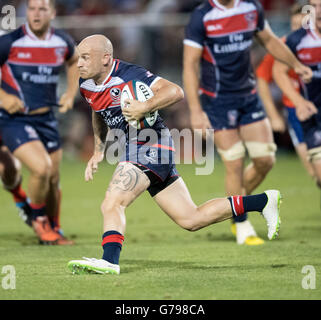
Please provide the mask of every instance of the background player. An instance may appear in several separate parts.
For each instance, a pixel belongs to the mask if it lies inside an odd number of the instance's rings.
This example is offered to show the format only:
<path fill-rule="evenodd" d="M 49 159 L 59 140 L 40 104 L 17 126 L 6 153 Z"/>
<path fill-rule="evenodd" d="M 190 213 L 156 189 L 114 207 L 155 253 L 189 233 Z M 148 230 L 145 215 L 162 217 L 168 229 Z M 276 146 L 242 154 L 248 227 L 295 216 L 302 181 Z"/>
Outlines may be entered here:
<path fill-rule="evenodd" d="M 274 62 L 274 58 L 271 54 L 267 54 L 263 59 L 263 60 L 256 70 L 258 91 L 263 103 L 271 124 L 273 131 L 282 133 L 285 132 L 287 125 L 289 126 L 289 133 L 296 152 L 310 176 L 313 177 L 314 173 L 312 166 L 307 157 L 307 148 L 305 142 L 304 143 L 303 131 L 300 123 L 296 116 L 295 107 L 290 99 L 285 95 L 283 95 L 282 100 L 283 104 L 285 107 L 287 119 L 287 124 L 284 119 L 277 109 L 273 100 L 269 85 L 273 81 L 272 70 Z M 296 4 L 291 7 L 291 29 L 294 31 L 302 27 L 302 21 L 305 16 L 302 11 L 303 5 Z M 300 92 L 300 79 L 293 70 L 289 70 L 289 76 L 291 77 L 294 87 Z"/>
<path fill-rule="evenodd" d="M 184 42 L 184 64 L 183 77 L 185 90 L 189 104 L 191 124 L 193 129 L 204 129 L 213 127 L 215 131 L 215 144 L 225 166 L 225 186 L 227 194 L 251 194 L 255 188 L 259 186 L 274 164 L 276 147 L 273 140 L 273 134 L 268 120 L 256 93 L 254 77 L 250 60 L 250 51 L 253 39 L 255 36 L 275 58 L 285 62 L 307 81 L 312 77 L 311 70 L 302 65 L 285 45 L 274 35 L 264 17 L 263 9 L 258 0 L 208 0 L 195 9 L 186 28 L 186 34 Z M 236 234 L 237 243 L 251 245 L 262 244 L 263 240 L 257 236 L 246 215 L 236 219 L 236 224 L 232 226 L 232 232 Z M 247 150 L 252 162 L 244 169 L 244 159 Z"/>
<path fill-rule="evenodd" d="M 78 46 L 79 54 L 78 64 L 80 75 L 80 91 L 91 107 L 92 111 L 95 146 L 94 154 L 88 163 L 85 173 L 86 181 L 92 180 L 93 176 L 104 156 L 108 128 L 121 130 L 123 133 L 121 137 L 126 139 L 125 150 L 111 180 L 101 207 L 103 218 L 103 238 L 102 245 L 104 250 L 103 259 L 88 258 L 84 260 L 73 260 L 68 263 L 69 268 L 75 273 L 90 272 L 119 274 L 119 258 L 124 238 L 126 222 L 125 209 L 147 189 L 162 210 L 175 222 L 181 227 L 190 231 L 195 231 L 207 226 L 242 214 L 246 211 L 261 211 L 268 224 L 268 238 L 276 238 L 280 222 L 278 208 L 280 201 L 280 193 L 274 189 L 259 195 L 249 196 L 240 196 L 211 200 L 200 206 L 195 205 L 183 180 L 178 174 L 175 166 L 173 154 L 173 143 L 168 129 L 159 115 L 153 129 L 157 136 L 156 141 L 147 139 L 149 135 L 143 139 L 139 139 L 142 135 L 138 132 L 132 137 L 127 121 L 141 119 L 145 113 L 161 109 L 173 104 L 182 99 L 184 95 L 183 90 L 174 83 L 154 75 L 143 68 L 113 58 L 113 48 L 111 42 L 105 37 L 101 35 L 94 35 L 83 40 Z M 145 103 L 135 100 L 127 100 L 127 108 L 121 110 L 120 101 L 120 93 L 126 82 L 137 79 L 149 85 L 155 95 Z M 156 160 L 145 163 L 141 160 L 144 154 Z"/>
<path fill-rule="evenodd" d="M 27 23 L 16 30 L 1 37 L 0 60 L 2 79 L 0 94 L 1 107 L 0 112 L 0 134 L 4 143 L 13 154 L 17 158 L 27 167 L 30 172 L 27 195 L 30 201 L 33 228 L 41 243 L 68 244 L 72 243 L 60 234 L 59 213 L 60 204 L 59 173 L 59 166 L 62 156 L 59 134 L 57 128 L 58 124 L 55 118 L 52 107 L 61 106 L 59 112 L 65 112 L 72 108 L 74 99 L 77 89 L 77 81 L 78 77 L 76 64 L 77 56 L 74 50 L 74 41 L 63 32 L 52 28 L 50 24 L 55 17 L 55 0 L 28 0 L 27 5 Z M 67 67 L 68 86 L 65 94 L 57 101 L 56 91 L 59 78 L 59 72 L 65 63 Z"/>
<path fill-rule="evenodd" d="M 309 159 L 310 159 L 318 185 L 321 189 L 321 115 L 320 111 L 321 105 L 321 0 L 310 0 L 310 4 L 315 10 L 315 19 L 310 19 L 310 24 L 303 27 L 298 30 L 293 32 L 287 37 L 286 42 L 289 47 L 302 63 L 310 67 L 313 71 L 313 76 L 312 81 L 304 86 L 301 94 L 297 91 L 288 75 L 289 70 L 288 66 L 276 61 L 273 68 L 274 79 L 283 92 L 287 95 L 294 104 L 296 108 L 296 114 L 301 122 L 304 135 L 304 140 L 307 146 Z"/>
<path fill-rule="evenodd" d="M 22 183 L 21 166 L 20 162 L 15 158 L 12 155 L 9 151 L 8 148 L 3 145 L 0 137 L 0 180 L 5 190 L 6 190 L 12 194 L 15 204 L 18 209 L 20 217 L 31 227 L 31 212 L 30 207 L 27 201 L 27 196 L 25 192 L 22 187 Z"/>

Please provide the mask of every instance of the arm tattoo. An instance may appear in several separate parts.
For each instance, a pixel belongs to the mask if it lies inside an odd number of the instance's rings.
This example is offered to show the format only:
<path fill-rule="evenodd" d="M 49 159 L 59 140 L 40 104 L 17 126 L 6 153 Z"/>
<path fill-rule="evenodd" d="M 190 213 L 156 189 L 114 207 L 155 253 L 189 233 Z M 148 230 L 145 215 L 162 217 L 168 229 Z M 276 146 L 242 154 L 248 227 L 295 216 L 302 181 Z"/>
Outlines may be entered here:
<path fill-rule="evenodd" d="M 105 150 L 106 144 L 106 140 L 108 129 L 108 128 L 100 116 L 94 111 L 92 113 L 92 123 L 94 135 L 95 145 L 95 151 L 102 152 L 106 151 Z"/>

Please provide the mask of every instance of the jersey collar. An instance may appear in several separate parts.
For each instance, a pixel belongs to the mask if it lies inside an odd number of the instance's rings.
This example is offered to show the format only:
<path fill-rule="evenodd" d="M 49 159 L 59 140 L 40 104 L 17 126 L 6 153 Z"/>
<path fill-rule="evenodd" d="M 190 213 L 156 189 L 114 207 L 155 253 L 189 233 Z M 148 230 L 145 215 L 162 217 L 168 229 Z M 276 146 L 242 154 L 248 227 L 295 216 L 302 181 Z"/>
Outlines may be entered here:
<path fill-rule="evenodd" d="M 95 86 L 98 88 L 103 87 L 110 81 L 112 77 L 111 76 L 115 68 L 115 67 L 116 62 L 114 58 L 113 60 L 113 64 L 111 70 L 102 83 L 103 84 L 97 85 Z"/>
<path fill-rule="evenodd" d="M 44 41 L 49 40 L 53 33 L 53 29 L 52 28 L 48 28 L 50 29 L 48 30 L 44 39 L 39 39 L 32 31 L 28 23 L 25 23 L 24 28 L 25 32 L 28 36 L 34 40 L 40 40 L 38 41 L 46 40 Z"/>
<path fill-rule="evenodd" d="M 227 8 L 218 2 L 218 0 L 209 0 L 210 4 L 214 7 L 216 7 L 221 10 L 225 11 L 226 10 L 233 9 L 231 8 Z M 235 0 L 234 2 L 234 6 L 233 8 L 237 7 L 239 4 L 241 0 Z"/>

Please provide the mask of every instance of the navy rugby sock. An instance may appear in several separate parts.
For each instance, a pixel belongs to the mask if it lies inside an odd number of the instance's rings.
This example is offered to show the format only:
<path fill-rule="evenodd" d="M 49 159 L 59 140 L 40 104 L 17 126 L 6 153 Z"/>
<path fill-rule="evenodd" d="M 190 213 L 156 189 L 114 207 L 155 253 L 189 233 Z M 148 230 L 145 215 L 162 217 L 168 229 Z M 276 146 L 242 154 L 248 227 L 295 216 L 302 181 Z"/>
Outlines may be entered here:
<path fill-rule="evenodd" d="M 268 196 L 264 193 L 260 194 L 247 196 L 232 196 L 227 198 L 230 202 L 232 208 L 233 214 L 234 218 L 235 217 L 242 215 L 247 212 L 254 211 L 262 212 L 268 201 Z"/>
<path fill-rule="evenodd" d="M 44 204 L 37 204 L 29 203 L 29 205 L 31 209 L 31 216 L 34 221 L 38 216 L 43 216 L 45 215 L 45 211 L 46 205 Z"/>
<path fill-rule="evenodd" d="M 111 230 L 113 231 L 108 231 L 104 233 L 102 238 L 103 238 L 102 244 L 104 252 L 103 255 L 102 259 L 103 259 L 113 264 L 119 264 L 119 259 L 120 253 L 124 239 L 124 237 L 121 233 Z"/>

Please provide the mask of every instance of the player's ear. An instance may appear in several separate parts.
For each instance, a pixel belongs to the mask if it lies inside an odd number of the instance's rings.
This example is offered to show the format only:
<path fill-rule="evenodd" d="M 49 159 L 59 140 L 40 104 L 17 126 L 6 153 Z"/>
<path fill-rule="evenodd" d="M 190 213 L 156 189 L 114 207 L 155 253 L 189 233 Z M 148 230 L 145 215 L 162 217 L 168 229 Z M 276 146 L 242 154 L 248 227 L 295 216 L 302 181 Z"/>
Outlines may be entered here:
<path fill-rule="evenodd" d="M 55 8 L 52 8 L 51 19 L 52 20 L 54 20 L 56 17 L 56 12 L 57 12 Z"/>
<path fill-rule="evenodd" d="M 103 59 L 103 63 L 106 68 L 107 66 L 112 64 L 113 60 L 112 55 L 108 54 L 110 53 L 105 53 Z"/>

